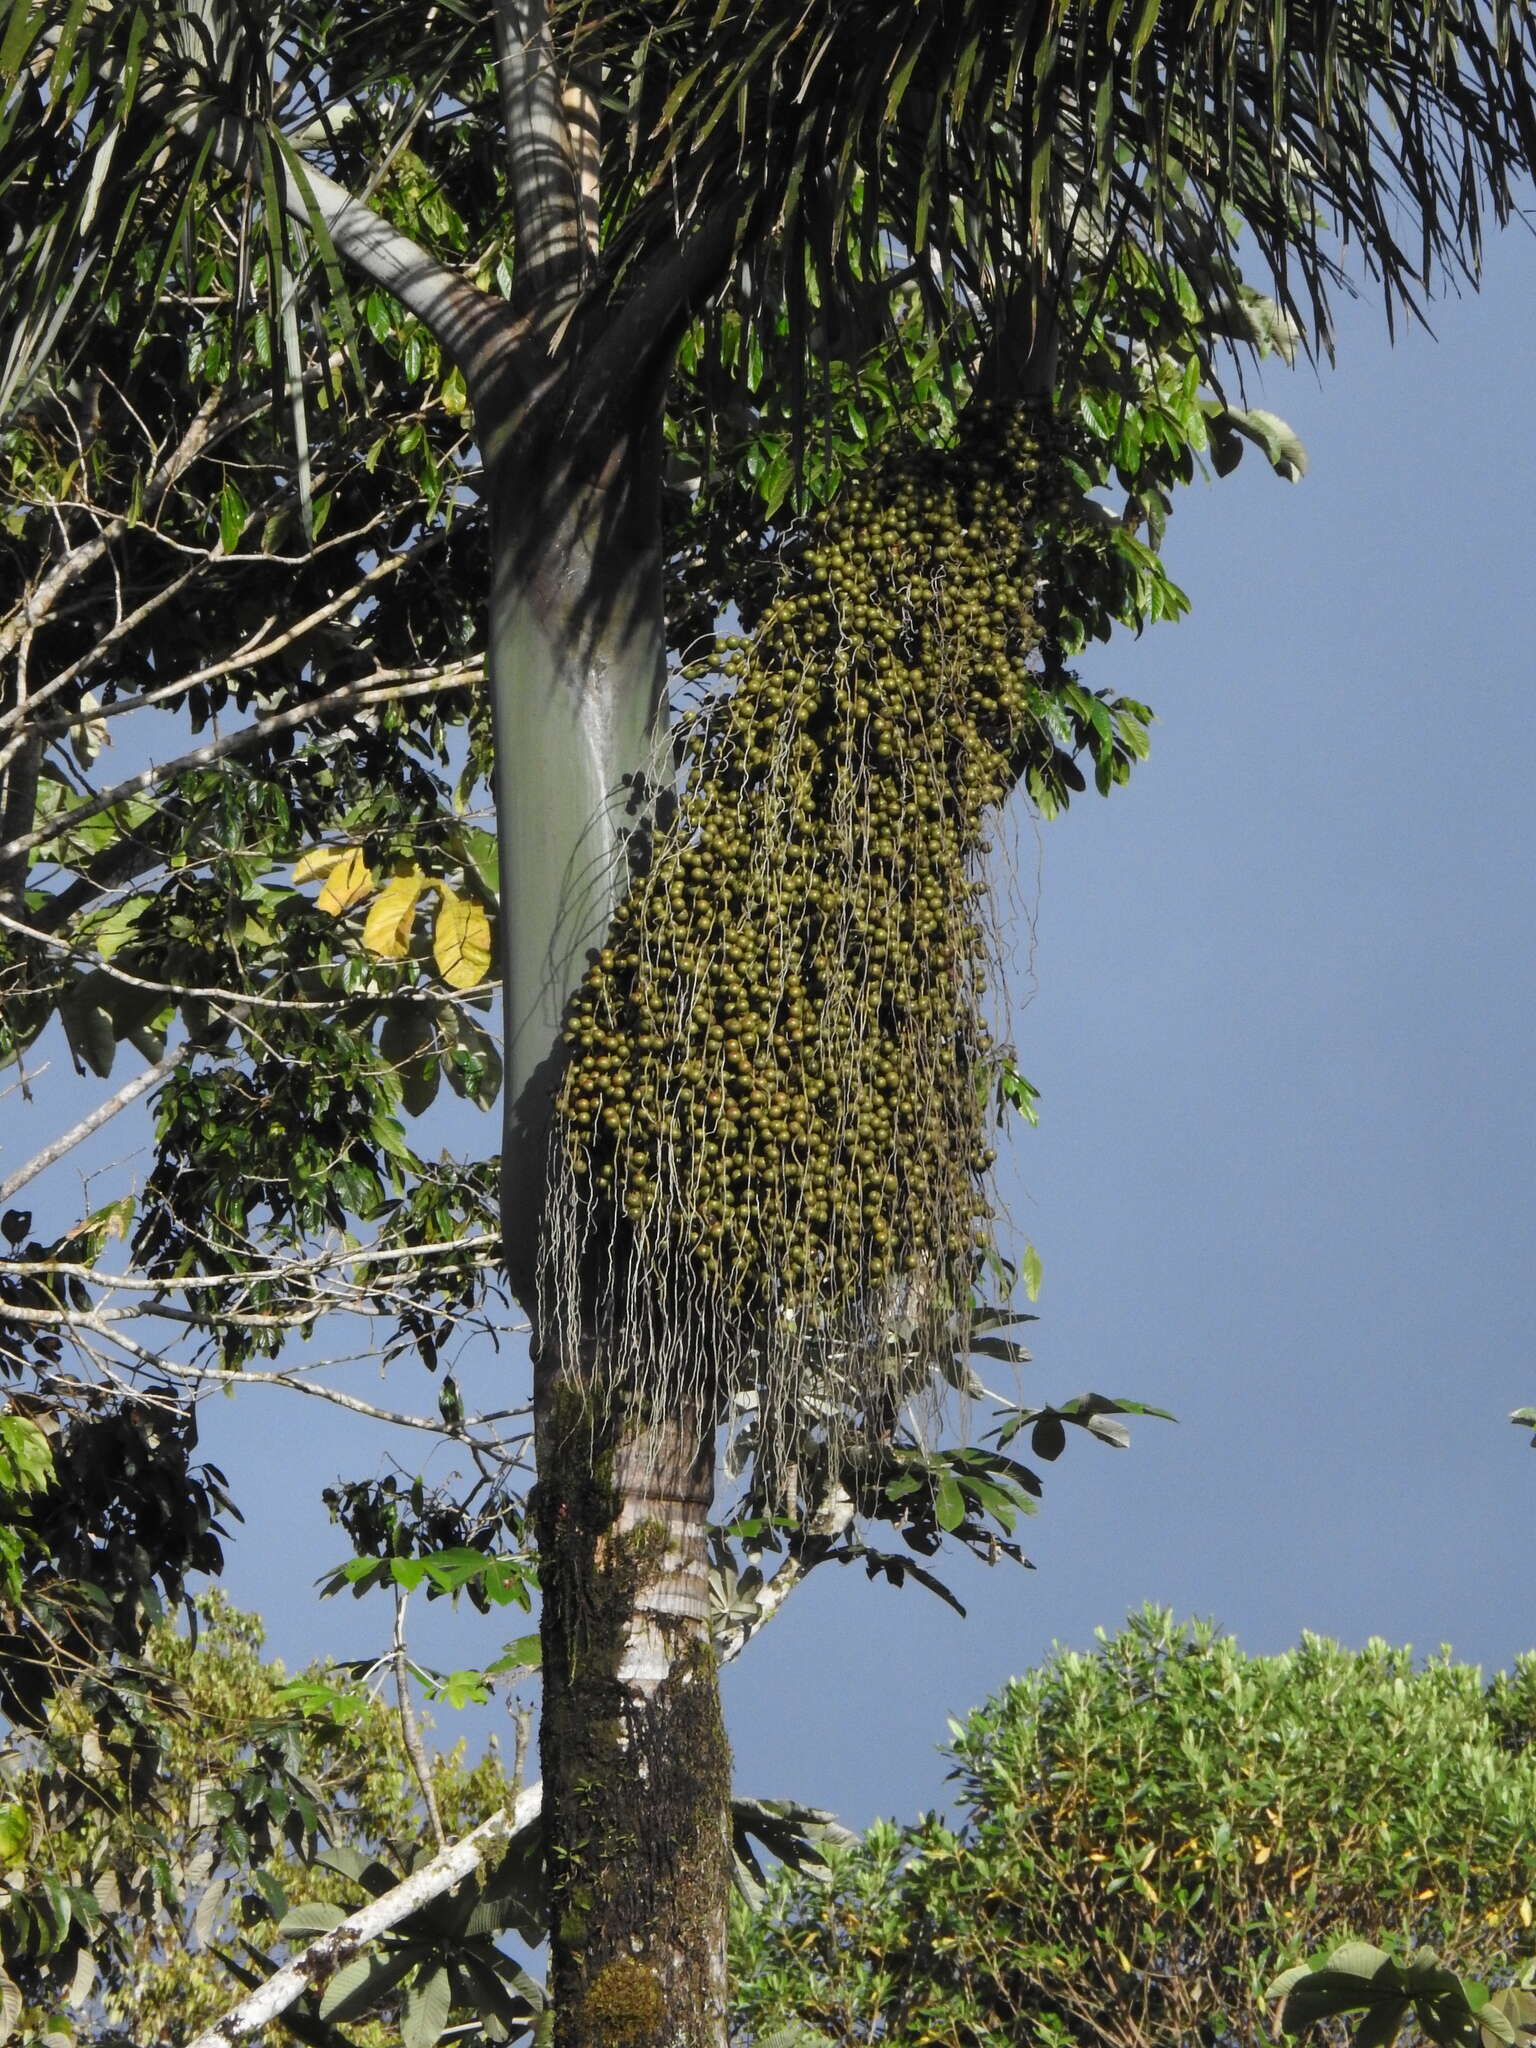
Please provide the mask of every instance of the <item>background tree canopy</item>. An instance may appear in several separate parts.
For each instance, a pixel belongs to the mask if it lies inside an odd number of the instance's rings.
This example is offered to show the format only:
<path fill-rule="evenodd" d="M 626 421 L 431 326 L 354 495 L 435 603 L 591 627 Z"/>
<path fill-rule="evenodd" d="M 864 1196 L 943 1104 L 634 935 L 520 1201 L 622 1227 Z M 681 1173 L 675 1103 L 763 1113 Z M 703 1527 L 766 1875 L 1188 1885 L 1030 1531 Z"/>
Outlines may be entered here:
<path fill-rule="evenodd" d="M 1061 1652 L 951 1729 L 960 1820 L 877 1823 L 860 1842 L 761 1807 L 738 1813 L 742 1886 L 733 1918 L 734 2036 L 745 2041 L 1013 2044 L 1023 2037 L 1131 2048 L 1260 2043 L 1271 2034 L 1265 1989 L 1284 1962 L 1349 1932 L 1403 1950 L 1428 1943 L 1458 1972 L 1500 1977 L 1533 1952 L 1536 1670 L 1528 1660 L 1493 1682 L 1445 1657 L 1422 1664 L 1380 1642 L 1355 1653 L 1315 1637 L 1281 1657 L 1248 1657 L 1214 1627 L 1147 1609 L 1087 1656 Z M 10 1756 L 0 1817 L 4 1961 L 34 2009 L 52 2002 L 74 2040 L 188 2040 L 225 2010 L 232 1968 L 260 1976 L 408 1870 L 421 1821 L 398 1715 L 386 1701 L 339 1694 L 324 1669 L 292 1677 L 262 1658 L 259 1624 L 212 1599 L 197 1646 L 161 1627 L 147 1650 L 174 1705 L 152 1787 L 136 1812 L 107 1799 L 111 1770 L 82 1715 L 67 1710 Z M 542 1994 L 506 1949 L 539 1927 L 541 1879 L 526 1844 L 493 1881 L 415 1914 L 290 2016 L 290 2032 L 310 2048 L 420 2039 L 442 1970 L 451 2014 L 518 2036 L 535 2020 Z M 450 1834 L 465 1834 L 500 1806 L 506 1762 L 494 1748 L 471 1767 L 459 1750 L 432 1762 L 434 1802 Z M 101 1915 L 40 1956 L 26 1920 L 86 1893 Z M 760 1857 L 769 1845 L 800 1865 L 763 1885 Z"/>
<path fill-rule="evenodd" d="M 961 1821 L 876 1826 L 856 1849 L 831 1852 L 831 1885 L 783 1878 L 760 1913 L 736 1915 L 741 2024 L 759 2040 L 803 2025 L 837 2042 L 1099 2042 L 1106 2048 L 1176 2048 L 1268 2040 L 1272 2015 L 1263 1995 L 1283 1962 L 1349 1934 L 1435 1948 L 1455 1970 L 1497 1975 L 1531 1954 L 1536 1865 L 1536 1662 L 1494 1680 L 1444 1657 L 1422 1664 L 1378 1641 L 1355 1653 L 1313 1636 L 1281 1657 L 1249 1657 L 1211 1624 L 1185 1624 L 1149 1608 L 1087 1656 L 1063 1650 L 951 1730 Z"/>

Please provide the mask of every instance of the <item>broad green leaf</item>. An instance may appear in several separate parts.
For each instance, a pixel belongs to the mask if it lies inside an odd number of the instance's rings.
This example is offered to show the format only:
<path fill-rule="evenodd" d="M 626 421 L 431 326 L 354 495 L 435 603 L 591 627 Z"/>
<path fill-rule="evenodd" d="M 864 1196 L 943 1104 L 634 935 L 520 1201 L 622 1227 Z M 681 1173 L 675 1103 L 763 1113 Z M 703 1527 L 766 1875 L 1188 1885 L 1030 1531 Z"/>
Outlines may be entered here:
<path fill-rule="evenodd" d="M 1287 481 L 1298 481 L 1307 473 L 1308 459 L 1304 445 L 1291 427 L 1274 413 L 1261 409 L 1228 408 L 1221 417 L 1223 424 L 1257 445 L 1263 450 L 1277 474 Z M 1223 473 L 1213 452 L 1219 475 Z"/>
<path fill-rule="evenodd" d="M 134 935 L 136 927 L 155 899 L 147 895 L 134 895 L 124 899 L 96 918 L 83 922 L 82 935 L 95 953 L 103 959 L 111 960 Z"/>
<path fill-rule="evenodd" d="M 1513 2048 L 1519 2037 L 1519 2031 L 1508 2014 L 1491 2003 L 1485 1991 L 1483 2004 L 1476 2011 L 1478 2029 L 1484 2048 Z"/>
<path fill-rule="evenodd" d="M 454 845 L 485 891 L 494 901 L 499 891 L 498 846 L 496 834 L 479 827 L 465 825 L 455 834 Z"/>
<path fill-rule="evenodd" d="M 1353 2036 L 1353 2048 L 1390 2048 L 1414 2009 L 1408 1998 L 1394 1997 L 1384 2000 L 1365 2013 L 1356 2026 Z"/>
<path fill-rule="evenodd" d="M 951 1474 L 945 1473 L 939 1482 L 935 1492 L 935 1517 L 941 1529 L 948 1533 L 957 1528 L 965 1518 L 965 1503 L 961 1489 Z"/>
<path fill-rule="evenodd" d="M 516 1669 L 538 1669 L 542 1659 L 541 1637 L 535 1632 L 518 1638 L 506 1646 L 502 1656 L 486 1668 L 488 1675 L 500 1675 Z"/>
<path fill-rule="evenodd" d="M 0 1806 L 0 1865 L 17 1865 L 24 1859 L 32 1834 L 31 1823 L 25 1807 L 13 1803 Z"/>
<path fill-rule="evenodd" d="M 1026 1245 L 1020 1267 L 1020 1276 L 1028 1299 L 1033 1302 L 1038 1300 L 1043 1279 L 1043 1266 L 1036 1247 L 1031 1243 Z"/>
<path fill-rule="evenodd" d="M 8 2039 L 14 2031 L 22 2013 L 24 2003 L 21 1991 L 8 1975 L 0 1971 L 0 2044 Z"/>
<path fill-rule="evenodd" d="M 971 1353 L 1001 1362 L 1012 1364 L 1023 1364 L 1032 1362 L 1033 1354 L 1028 1348 L 1014 1340 L 985 1335 L 972 1338 L 969 1347 Z"/>
<path fill-rule="evenodd" d="M 1295 1986 L 1312 1973 L 1312 1964 L 1300 1963 L 1292 1966 L 1275 1978 L 1264 1990 L 1263 1997 L 1266 2002 L 1274 2001 L 1286 1996 Z"/>
<path fill-rule="evenodd" d="M 37 1494 L 55 1478 L 55 1462 L 50 1439 L 40 1425 L 29 1417 L 11 1413 L 0 1413 L 0 1486 L 14 1495 Z"/>
<path fill-rule="evenodd" d="M 64 1240 L 73 1255 L 81 1260 L 94 1261 L 109 1242 L 127 1239 L 137 1208 L 137 1196 L 127 1194 L 95 1211 L 73 1227 Z"/>
<path fill-rule="evenodd" d="M 221 489 L 219 503 L 220 537 L 225 554 L 235 554 L 249 516 L 249 508 L 235 484 L 227 479 Z"/>
<path fill-rule="evenodd" d="M 277 1933 L 286 1939 L 316 1935 L 330 1931 L 348 1917 L 346 1908 L 333 1903 L 312 1901 L 295 1906 L 285 1913 L 278 1924 Z"/>
<path fill-rule="evenodd" d="M 324 1987 L 319 2000 L 319 2014 L 322 2020 L 344 2022 L 361 2018 L 390 1992 L 413 1965 L 414 1953 L 409 1947 L 382 1954 L 358 1955 L 342 1966 Z"/>
<path fill-rule="evenodd" d="M 1368 1980 L 1374 1980 L 1396 1968 L 1395 1959 L 1387 1952 L 1369 1943 L 1361 1941 L 1344 1942 L 1330 1954 L 1325 1967 L 1327 1971 Z"/>
<path fill-rule="evenodd" d="M 1052 1462 L 1063 1453 L 1066 1442 L 1065 1427 L 1059 1415 L 1048 1412 L 1037 1419 L 1031 1432 L 1031 1448 L 1034 1454 L 1047 1462 Z"/>
<path fill-rule="evenodd" d="M 401 2025 L 402 2048 L 433 2048 L 447 2024 L 451 2009 L 451 1988 L 447 1969 L 440 1967 L 413 1981 L 406 1988 Z"/>
<path fill-rule="evenodd" d="M 437 1055 L 438 1039 L 436 1012 L 426 1002 L 403 1002 L 389 1013 L 380 1031 L 379 1053 L 399 1078 L 402 1105 L 411 1116 L 421 1116 L 436 1098 L 441 1076 L 441 1064 Z"/>
<path fill-rule="evenodd" d="M 101 1005 L 77 993 L 61 1001 L 59 1012 L 72 1053 L 101 1079 L 109 1077 L 114 1063 L 117 1040 L 110 1013 Z"/>

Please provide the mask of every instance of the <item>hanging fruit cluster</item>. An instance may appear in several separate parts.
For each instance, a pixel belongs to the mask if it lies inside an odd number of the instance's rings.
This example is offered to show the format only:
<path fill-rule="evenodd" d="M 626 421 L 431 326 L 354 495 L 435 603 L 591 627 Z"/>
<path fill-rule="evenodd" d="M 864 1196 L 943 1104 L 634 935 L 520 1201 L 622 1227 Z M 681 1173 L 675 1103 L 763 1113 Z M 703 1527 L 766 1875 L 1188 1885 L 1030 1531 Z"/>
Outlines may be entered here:
<path fill-rule="evenodd" d="M 567 1242 L 604 1243 L 615 1331 L 634 1330 L 633 1373 L 655 1377 L 657 1332 L 678 1329 L 668 1306 L 686 1295 L 692 1326 L 709 1328 L 714 1361 L 691 1369 L 768 1390 L 807 1345 L 835 1342 L 845 1363 L 889 1321 L 893 1300 L 954 1326 L 991 1216 L 986 1190 L 993 1051 L 984 1012 L 991 952 L 982 862 L 988 809 L 1003 801 L 1032 753 L 1052 749 L 1039 656 L 1035 537 L 1052 473 L 1039 419 L 1016 413 L 979 419 L 958 449 L 920 452 L 866 476 L 817 521 L 750 639 L 724 641 L 717 664 L 727 683 L 683 728 L 683 786 L 572 1005 L 557 1127 L 564 1181 L 575 1211 Z"/>

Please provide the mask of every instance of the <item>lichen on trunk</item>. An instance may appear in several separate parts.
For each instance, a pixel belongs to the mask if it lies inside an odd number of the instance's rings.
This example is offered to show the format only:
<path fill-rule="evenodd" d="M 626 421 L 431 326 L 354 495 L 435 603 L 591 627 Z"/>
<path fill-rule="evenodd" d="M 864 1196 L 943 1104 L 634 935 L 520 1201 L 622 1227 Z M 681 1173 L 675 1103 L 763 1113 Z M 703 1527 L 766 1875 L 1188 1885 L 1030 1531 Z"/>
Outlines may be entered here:
<path fill-rule="evenodd" d="M 725 2031 L 724 1911 L 730 1882 L 730 1764 L 708 1623 L 705 1535 L 714 1482 L 713 1428 L 700 1412 L 646 1417 L 583 1390 L 587 1376 L 557 1366 L 541 1374 L 539 1484 L 533 1499 L 544 1594 L 544 1706 L 541 1747 L 553 1929 L 551 1980 L 559 2048 L 721 2048 Z"/>

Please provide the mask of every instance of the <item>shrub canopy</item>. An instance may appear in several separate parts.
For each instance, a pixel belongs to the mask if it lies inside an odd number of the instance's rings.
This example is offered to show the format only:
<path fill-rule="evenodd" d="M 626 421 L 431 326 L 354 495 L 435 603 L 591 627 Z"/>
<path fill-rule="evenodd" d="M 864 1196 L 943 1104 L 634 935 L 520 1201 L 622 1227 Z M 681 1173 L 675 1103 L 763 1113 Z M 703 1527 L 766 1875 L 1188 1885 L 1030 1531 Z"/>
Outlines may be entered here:
<path fill-rule="evenodd" d="M 964 1813 L 957 1828 L 930 1814 L 908 1829 L 877 1825 L 858 1849 L 835 1857 L 831 1888 L 781 1881 L 760 1917 L 738 1923 L 739 2023 L 759 2040 L 798 2022 L 842 2042 L 1091 2043 L 1130 2048 L 1268 2040 L 1264 1988 L 1284 1964 L 1345 1934 L 1435 1946 L 1455 1969 L 1497 1977 L 1529 1952 L 1536 1877 L 1536 1657 L 1491 1681 L 1443 1653 L 1417 1669 L 1410 1653 L 1374 1640 L 1358 1652 L 1310 1635 L 1285 1656 L 1251 1657 L 1215 1628 L 1147 1608 L 1089 1656 L 1063 1650 L 955 1727 L 952 1751 Z"/>

